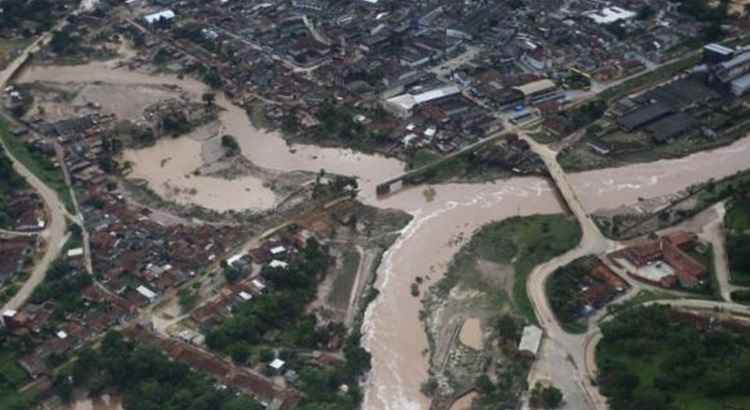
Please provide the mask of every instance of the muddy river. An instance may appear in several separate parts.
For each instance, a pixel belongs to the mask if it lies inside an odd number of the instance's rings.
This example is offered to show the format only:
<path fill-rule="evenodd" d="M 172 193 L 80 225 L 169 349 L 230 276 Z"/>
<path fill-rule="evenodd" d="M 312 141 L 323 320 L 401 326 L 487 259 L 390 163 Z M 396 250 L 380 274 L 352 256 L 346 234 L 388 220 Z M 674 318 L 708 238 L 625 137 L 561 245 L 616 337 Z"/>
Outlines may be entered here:
<path fill-rule="evenodd" d="M 400 161 L 377 155 L 366 155 L 346 149 L 321 148 L 309 145 L 295 145 L 290 148 L 280 134 L 255 128 L 250 123 L 244 109 L 233 104 L 222 96 L 218 96 L 216 103 L 222 108 L 220 115 L 221 126 L 216 137 L 227 134 L 236 136 L 245 157 L 260 167 L 282 171 L 300 170 L 317 172 L 323 169 L 331 173 L 357 176 L 365 198 L 374 200 L 375 185 L 402 172 L 405 165 Z M 262 179 L 250 177 L 235 181 L 237 189 L 230 188 L 218 178 L 187 178 L 184 177 L 203 163 L 195 156 L 196 146 L 183 138 L 173 139 L 164 139 L 156 146 L 145 150 L 125 152 L 125 158 L 134 162 L 133 175 L 148 180 L 151 188 L 162 196 L 171 197 L 180 203 L 192 203 L 217 210 L 236 209 L 266 209 L 271 207 L 276 199 L 270 189 L 262 189 Z M 59 83 L 101 82 L 123 86 L 148 85 L 170 85 L 177 86 L 197 100 L 208 90 L 204 84 L 188 78 L 181 80 L 174 76 L 157 76 L 114 68 L 111 62 L 75 66 L 33 66 L 22 73 L 17 82 L 45 81 Z M 118 93 L 107 96 L 97 96 L 102 99 L 109 98 L 113 101 L 97 101 L 104 107 L 117 106 Z M 202 141 L 209 139 L 210 135 L 192 132 L 191 139 Z M 188 195 L 174 195 L 175 190 L 192 193 Z M 174 161 L 184 153 L 189 157 Z M 162 160 L 173 158 L 161 166 Z"/>
<path fill-rule="evenodd" d="M 410 286 L 417 276 L 430 276 L 427 286 L 439 279 L 464 238 L 481 225 L 517 215 L 561 212 L 561 208 L 547 181 L 533 178 L 519 178 L 487 184 L 451 184 L 436 186 L 434 199 L 427 201 L 422 188 L 410 189 L 378 202 L 374 196 L 374 187 L 378 182 L 400 173 L 404 166 L 401 162 L 375 155 L 358 154 L 348 150 L 295 145 L 291 151 L 279 134 L 253 128 L 242 109 L 219 97 L 216 102 L 225 109 L 221 114 L 222 132 L 237 136 L 245 156 L 259 166 L 277 170 L 327 171 L 359 177 L 364 201 L 380 207 L 399 208 L 416 216 L 383 259 L 376 285 L 381 292 L 366 314 L 364 343 L 373 355 L 373 368 L 367 383 L 365 410 L 408 410 L 427 409 L 430 403 L 418 390 L 427 377 L 427 341 L 418 313 L 421 307 L 420 300 L 410 295 Z M 574 174 L 569 178 L 588 211 L 634 203 L 639 198 L 668 194 L 712 177 L 719 178 L 749 167 L 750 137 L 725 148 L 680 159 Z M 275 200 L 261 182 L 250 177 L 227 182 L 214 178 L 189 176 L 189 172 L 200 163 L 200 143 L 190 139 L 164 140 L 150 149 L 125 154 L 134 162 L 134 174 L 149 181 L 153 189 L 166 196 L 171 192 L 176 199 L 218 209 L 264 208 Z M 42 80 L 60 82 L 102 81 L 117 84 L 174 84 L 199 98 L 206 88 L 195 81 L 166 76 L 152 76 L 126 71 L 113 71 L 103 63 L 74 67 L 33 68 L 22 74 L 21 81 Z"/>

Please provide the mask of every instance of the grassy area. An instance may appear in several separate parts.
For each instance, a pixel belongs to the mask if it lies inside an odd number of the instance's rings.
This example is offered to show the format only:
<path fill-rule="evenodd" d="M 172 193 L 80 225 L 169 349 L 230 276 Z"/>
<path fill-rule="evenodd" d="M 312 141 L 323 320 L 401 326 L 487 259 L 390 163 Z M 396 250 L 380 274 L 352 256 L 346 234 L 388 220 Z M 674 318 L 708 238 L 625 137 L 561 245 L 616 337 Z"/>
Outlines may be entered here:
<path fill-rule="evenodd" d="M 498 290 L 498 285 L 481 273 L 477 267 L 480 260 L 496 263 L 499 267 L 511 267 L 513 276 L 511 298 L 515 310 L 530 321 L 536 322 L 534 311 L 526 290 L 526 283 L 528 276 L 534 267 L 573 248 L 579 243 L 581 236 L 580 228 L 575 220 L 565 215 L 535 215 L 527 217 L 515 217 L 486 225 L 477 232 L 468 244 L 464 246 L 454 259 L 445 280 L 439 284 L 443 291 L 449 290 L 460 281 L 463 287 L 481 290 Z"/>
<path fill-rule="evenodd" d="M 10 136 L 8 124 L 4 121 L 0 121 L 0 138 L 5 144 L 9 152 L 49 187 L 57 192 L 58 196 L 63 202 L 67 210 L 71 212 L 75 212 L 71 195 L 64 178 L 62 170 L 53 164 L 48 157 L 40 153 L 32 151 L 21 141 Z"/>
<path fill-rule="evenodd" d="M 739 285 L 750 286 L 750 200 L 745 198 L 746 194 L 739 193 L 737 197 L 728 201 L 727 206 L 727 211 L 724 222 L 726 227 L 726 249 L 730 267 L 732 283 Z M 743 186 L 739 192 L 746 192 L 747 187 Z"/>
<path fill-rule="evenodd" d="M 696 53 L 689 56 L 658 68 L 658 69 L 648 72 L 626 81 L 614 87 L 612 87 L 600 94 L 600 98 L 607 100 L 612 100 L 620 98 L 642 88 L 660 83 L 670 79 L 675 75 L 699 63 L 701 59 L 701 53 Z"/>
<path fill-rule="evenodd" d="M 333 281 L 332 288 L 328 296 L 328 302 L 337 307 L 346 308 L 349 302 L 352 290 L 357 274 L 361 258 L 359 253 L 354 247 L 347 247 L 344 251 L 342 257 L 342 267 Z"/>
<path fill-rule="evenodd" d="M 700 210 L 704 209 L 714 204 L 731 196 L 735 192 L 737 187 L 743 185 L 750 184 L 750 171 L 743 171 L 717 181 L 712 180 L 702 185 L 700 190 L 696 192 L 695 197 L 697 201 L 696 209 Z M 725 221 L 728 223 L 727 227 L 732 229 L 731 221 Z M 737 213 L 734 214 L 736 218 Z"/>
<path fill-rule="evenodd" d="M 695 292 L 701 295 L 714 298 L 714 299 L 721 300 L 720 286 L 715 272 L 714 251 L 713 246 L 709 243 L 704 243 L 706 249 L 700 252 L 697 247 L 690 248 L 685 252 L 694 259 L 701 263 L 706 268 L 707 278 L 703 285 L 695 289 L 686 289 L 686 290 Z"/>
<path fill-rule="evenodd" d="M 742 232 L 750 230 L 750 201 L 735 201 L 727 211 L 725 218 L 725 223 L 727 228 L 733 231 Z"/>
<path fill-rule="evenodd" d="M 516 275 L 516 279 L 513 291 L 513 300 L 523 314 L 531 320 L 536 318 L 526 290 L 526 280 L 534 267 L 575 247 L 580 241 L 582 233 L 578 224 L 574 219 L 560 215 L 536 216 L 522 219 L 515 227 L 511 227 L 507 233 L 516 234 L 516 245 L 519 251 L 515 257 L 514 267 Z"/>
<path fill-rule="evenodd" d="M 265 114 L 264 108 L 264 104 L 261 100 L 256 102 L 252 103 L 248 110 L 249 117 L 252 124 L 255 128 L 262 129 L 266 129 L 270 128 L 269 122 Z"/>
<path fill-rule="evenodd" d="M 471 150 L 450 158 L 418 174 L 411 177 L 405 182 L 413 184 L 428 183 L 467 182 L 490 181 L 511 176 L 512 172 L 492 159 L 499 155 L 502 156 L 505 149 L 500 143 L 489 142 Z M 407 169 L 414 170 L 432 164 L 443 159 L 443 156 L 431 150 L 425 149 L 418 149 L 408 160 Z"/>
<path fill-rule="evenodd" d="M 678 297 L 667 292 L 647 290 L 640 290 L 637 295 L 626 301 L 607 305 L 607 314 L 601 319 L 603 319 L 610 315 L 617 315 L 631 308 L 643 305 L 649 302 L 660 300 L 666 300 L 677 299 Z"/>

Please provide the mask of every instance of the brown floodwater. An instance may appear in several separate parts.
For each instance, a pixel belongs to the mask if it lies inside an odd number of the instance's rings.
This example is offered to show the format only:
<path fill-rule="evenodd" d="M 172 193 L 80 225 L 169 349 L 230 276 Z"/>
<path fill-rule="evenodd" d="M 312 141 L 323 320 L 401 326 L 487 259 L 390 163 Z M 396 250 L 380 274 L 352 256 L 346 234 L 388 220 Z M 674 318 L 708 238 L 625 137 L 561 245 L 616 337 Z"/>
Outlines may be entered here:
<path fill-rule="evenodd" d="M 420 393 L 420 386 L 427 378 L 427 356 L 425 352 L 428 346 L 423 324 L 419 319 L 419 312 L 422 306 L 420 299 L 411 295 L 410 287 L 418 275 L 431 278 L 422 286 L 423 290 L 441 278 L 445 272 L 448 264 L 460 247 L 460 238 L 469 238 L 474 230 L 487 223 L 518 215 L 562 213 L 562 210 L 550 186 L 545 180 L 534 178 L 517 178 L 510 181 L 484 184 L 452 184 L 435 186 L 435 198 L 428 203 L 420 189 L 411 189 L 382 201 L 379 206 L 404 209 L 415 216 L 391 249 L 386 252 L 378 272 L 376 287 L 382 292 L 366 311 L 364 346 L 373 354 L 372 368 L 367 385 L 364 408 L 368 410 L 407 410 L 428 409 L 430 400 Z"/>
<path fill-rule="evenodd" d="M 440 278 L 459 247 L 459 238 L 468 238 L 474 230 L 484 224 L 517 215 L 561 213 L 561 208 L 547 181 L 535 178 L 519 178 L 483 184 L 448 184 L 435 186 L 434 199 L 428 202 L 421 188 L 408 190 L 378 201 L 374 194 L 376 184 L 402 172 L 404 163 L 377 155 L 358 154 L 348 150 L 295 144 L 292 151 L 278 133 L 253 128 L 243 110 L 220 96 L 216 102 L 226 110 L 221 114 L 222 132 L 238 137 L 244 155 L 258 166 L 285 171 L 300 170 L 315 172 L 320 170 L 359 177 L 364 202 L 378 207 L 401 209 L 414 215 L 413 221 L 406 227 L 393 247 L 384 255 L 376 284 L 381 294 L 366 311 L 364 346 L 373 354 L 373 368 L 366 385 L 365 410 L 413 410 L 429 408 L 429 400 L 419 392 L 420 385 L 427 379 L 427 341 L 419 313 L 422 302 L 410 294 L 410 287 L 417 276 L 430 277 L 423 289 Z M 750 138 L 745 138 L 728 147 L 680 159 L 572 174 L 570 180 L 587 210 L 608 209 L 637 202 L 638 198 L 666 195 L 711 178 L 719 178 L 750 167 Z M 179 186 L 181 192 L 195 188 L 195 194 L 179 194 L 175 199 L 224 210 L 228 205 L 252 208 L 268 207 L 273 199 L 253 177 L 231 181 L 184 176 L 199 164 L 200 138 L 192 139 L 165 140 L 150 149 L 129 152 L 125 155 L 136 161 L 135 174 L 150 181 L 152 188 Z M 100 81 L 116 84 L 174 84 L 198 98 L 207 88 L 195 80 L 180 80 L 171 76 L 154 76 L 122 70 L 113 70 L 105 64 L 90 64 L 85 66 L 35 67 L 24 72 L 21 81 L 91 82 Z M 161 166 L 166 157 L 172 158 Z"/>
<path fill-rule="evenodd" d="M 639 198 L 655 197 L 677 192 L 697 183 L 703 182 L 711 178 L 719 179 L 750 168 L 750 138 L 746 137 L 731 145 L 711 151 L 701 152 L 679 159 L 674 159 L 571 174 L 569 178 L 588 213 L 601 209 L 611 209 L 637 202 Z"/>
<path fill-rule="evenodd" d="M 362 154 L 349 149 L 329 148 L 300 144 L 290 147 L 278 132 L 262 130 L 252 126 L 244 109 L 231 103 L 222 94 L 215 101 L 221 108 L 219 133 L 233 135 L 237 138 L 244 156 L 258 166 L 274 170 L 287 171 L 299 170 L 317 172 L 323 169 L 327 172 L 358 177 L 363 197 L 374 201 L 375 185 L 403 172 L 405 166 L 401 161 L 379 155 Z M 263 193 L 257 188 L 263 184 L 257 177 L 253 183 L 250 176 L 236 181 L 239 191 L 249 186 L 260 197 L 249 201 L 237 201 L 237 194 L 225 184 L 218 182 L 216 188 L 204 194 L 207 182 L 199 178 L 187 180 L 183 178 L 183 168 L 176 166 L 160 167 L 161 153 L 170 153 L 173 158 L 184 155 L 192 156 L 194 152 L 193 144 L 182 142 L 183 138 L 173 139 L 164 139 L 159 145 L 144 154 L 129 151 L 125 154 L 130 160 L 137 159 L 135 169 L 139 176 L 149 181 L 152 188 L 163 195 L 167 192 L 162 188 L 165 181 L 179 181 L 181 188 L 198 190 L 197 194 L 182 200 L 218 210 L 233 209 L 268 209 L 273 203 L 267 192 Z M 204 84 L 190 78 L 180 79 L 171 75 L 153 75 L 121 69 L 113 69 L 111 63 L 104 62 L 75 66 L 33 66 L 25 70 L 17 81 L 22 82 L 42 81 L 64 83 L 100 82 L 123 86 L 146 85 L 175 85 L 199 101 L 202 94 L 208 90 Z M 118 94 L 98 96 L 103 107 L 117 106 Z M 195 139 L 203 140 L 208 136 L 194 135 Z M 143 163 L 157 159 L 156 163 Z"/>

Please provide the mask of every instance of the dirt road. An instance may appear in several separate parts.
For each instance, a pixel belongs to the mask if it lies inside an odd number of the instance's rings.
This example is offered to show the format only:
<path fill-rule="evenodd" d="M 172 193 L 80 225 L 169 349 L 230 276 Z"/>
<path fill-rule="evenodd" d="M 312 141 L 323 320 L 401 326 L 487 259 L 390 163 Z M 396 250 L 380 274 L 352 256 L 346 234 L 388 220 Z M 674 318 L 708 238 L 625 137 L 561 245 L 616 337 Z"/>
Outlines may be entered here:
<path fill-rule="evenodd" d="M 0 145 L 5 149 L 6 155 L 10 158 L 17 173 L 26 179 L 31 186 L 37 191 L 44 202 L 48 216 L 48 223 L 45 230 L 40 234 L 46 244 L 45 252 L 41 259 L 36 262 L 29 278 L 14 297 L 3 307 L 3 311 L 18 309 L 29 297 L 38 284 L 42 282 L 51 263 L 57 258 L 69 236 L 66 232 L 66 214 L 64 205 L 58 197 L 56 192 L 48 187 L 10 153 L 4 143 L 0 141 Z"/>
<path fill-rule="evenodd" d="M 15 158 L 2 141 L 0 141 L 16 172 L 27 180 L 30 185 L 37 191 L 44 202 L 48 216 L 48 223 L 45 230 L 40 234 L 46 244 L 44 255 L 36 262 L 29 278 L 13 298 L 3 306 L 3 311 L 18 309 L 31 295 L 36 286 L 42 282 L 51 263 L 57 258 L 69 236 L 66 232 L 66 211 L 63 203 L 54 191 L 47 186 L 19 161 Z M 0 74 L 0 89 L 4 89 L 16 70 L 23 65 L 30 54 L 34 52 L 51 37 L 51 32 L 45 34 L 33 43 L 14 61 L 4 70 Z M 56 29 L 65 23 L 60 23 Z"/>
<path fill-rule="evenodd" d="M 714 253 L 714 268 L 717 280 L 720 288 L 722 299 L 726 302 L 732 302 L 731 295 L 732 292 L 744 288 L 732 284 L 731 280 L 728 257 L 726 251 L 724 221 L 726 210 L 724 202 L 721 202 L 713 207 L 717 214 L 717 218 L 706 226 L 700 236 L 705 240 L 712 244 Z"/>

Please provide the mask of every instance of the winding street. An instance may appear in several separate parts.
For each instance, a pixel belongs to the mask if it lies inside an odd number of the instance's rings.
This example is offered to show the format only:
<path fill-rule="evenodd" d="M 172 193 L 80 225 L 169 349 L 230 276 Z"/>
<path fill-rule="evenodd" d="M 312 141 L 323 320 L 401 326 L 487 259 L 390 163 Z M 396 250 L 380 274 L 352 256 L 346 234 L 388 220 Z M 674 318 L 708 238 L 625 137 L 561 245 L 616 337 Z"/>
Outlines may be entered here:
<path fill-rule="evenodd" d="M 40 196 L 44 202 L 48 219 L 46 229 L 39 234 L 46 244 L 45 252 L 35 263 L 29 278 L 12 298 L 3 306 L 3 310 L 16 310 L 27 301 L 35 289 L 43 280 L 50 265 L 57 259 L 70 235 L 66 233 L 66 218 L 67 212 L 63 203 L 55 191 L 50 188 L 10 153 L 4 142 L 0 138 L 0 144 L 4 149 L 6 155 L 11 161 L 16 172 L 24 178 Z M 29 57 L 51 38 L 52 30 L 35 41 L 0 73 L 0 90 L 4 89 L 8 83 Z M 65 24 L 63 20 L 53 31 Z"/>
<path fill-rule="evenodd" d="M 592 383 L 597 374 L 595 355 L 596 347 L 602 336 L 599 324 L 614 317 L 604 311 L 594 316 L 589 331 L 581 335 L 570 334 L 563 330 L 549 304 L 546 295 L 546 281 L 556 269 L 586 255 L 603 255 L 624 246 L 605 237 L 586 212 L 556 159 L 557 151 L 538 143 L 521 132 L 521 137 L 529 143 L 532 150 L 542 157 L 554 182 L 568 207 L 577 219 L 582 230 L 582 239 L 576 248 L 536 267 L 528 277 L 527 290 L 540 325 L 544 330 L 546 337 L 528 378 L 529 385 L 533 386 L 538 381 L 552 381 L 565 393 L 565 408 L 603 410 L 608 409 L 607 400 Z M 645 304 L 663 304 L 689 310 L 720 311 L 748 316 L 750 312 L 746 306 L 731 302 L 730 292 L 737 287 L 730 284 L 729 271 L 724 244 L 723 218 L 725 213 L 724 204 L 720 203 L 713 207 L 719 217 L 704 227 L 702 238 L 712 243 L 715 250 L 715 268 L 723 301 L 687 299 L 680 292 L 666 292 L 682 298 L 653 301 Z M 621 297 L 617 303 L 622 303 L 636 296 L 642 289 L 650 291 L 650 287 L 623 276 L 631 286 L 629 292 Z M 528 409 L 528 403 L 523 407 Z"/>
<path fill-rule="evenodd" d="M 521 137 L 529 143 L 533 151 L 540 155 L 565 202 L 578 221 L 582 231 L 582 239 L 576 248 L 545 263 L 538 266 L 532 271 L 526 284 L 528 294 L 532 302 L 540 326 L 544 329 L 546 337 L 538 358 L 531 370 L 528 381 L 530 385 L 543 380 L 551 380 L 565 392 L 566 408 L 577 409 L 607 409 L 606 400 L 592 384 L 586 370 L 585 361 L 586 352 L 584 336 L 570 334 L 564 331 L 558 322 L 547 300 L 545 288 L 546 281 L 557 268 L 568 264 L 580 257 L 591 254 L 601 254 L 616 249 L 617 244 L 603 236 L 599 229 L 587 214 L 556 158 L 557 152 L 535 141 L 521 132 Z"/>

